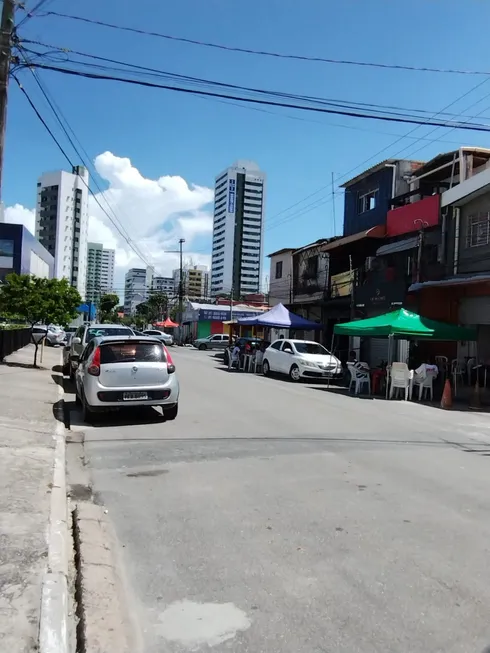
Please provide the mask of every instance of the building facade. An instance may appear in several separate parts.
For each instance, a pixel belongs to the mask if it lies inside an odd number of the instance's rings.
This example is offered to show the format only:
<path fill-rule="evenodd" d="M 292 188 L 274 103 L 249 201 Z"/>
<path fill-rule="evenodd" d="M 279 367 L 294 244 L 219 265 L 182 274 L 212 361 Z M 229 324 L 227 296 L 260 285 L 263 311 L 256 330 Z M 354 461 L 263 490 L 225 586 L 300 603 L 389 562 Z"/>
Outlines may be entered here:
<path fill-rule="evenodd" d="M 28 274 L 43 278 L 54 278 L 54 258 L 24 226 L 18 224 L 0 223 L 0 283 L 9 273 Z"/>
<path fill-rule="evenodd" d="M 60 171 L 44 173 L 38 180 L 37 189 L 36 218 L 36 237 L 54 258 L 56 278 L 67 278 L 83 297 L 86 291 L 87 275 L 88 213 L 88 190 L 89 178 L 88 171 L 82 166 L 75 166 L 71 172 Z"/>
<path fill-rule="evenodd" d="M 103 248 L 102 252 L 101 267 L 101 285 L 103 292 L 107 293 L 112 291 L 114 287 L 114 279 L 115 257 L 115 250 Z"/>
<path fill-rule="evenodd" d="M 153 276 L 151 290 L 156 293 L 156 292 L 166 294 L 169 299 L 174 296 L 174 277 Z"/>
<path fill-rule="evenodd" d="M 211 295 L 222 293 L 231 293 L 237 298 L 241 295 L 260 292 L 261 286 L 264 225 L 264 214 L 266 190 L 266 178 L 255 163 L 246 161 L 239 161 L 217 176 L 215 182 L 211 279 L 210 287 Z"/>
<path fill-rule="evenodd" d="M 147 270 L 144 268 L 132 268 L 126 273 L 125 278 L 124 309 L 124 314 L 127 316 L 134 314 L 138 305 L 146 300 L 148 295 L 147 276 Z"/>
<path fill-rule="evenodd" d="M 187 265 L 182 269 L 183 287 L 183 296 L 191 298 L 204 298 L 209 296 L 209 270 L 207 266 L 201 265 Z M 173 277 L 174 283 L 173 288 L 175 295 L 178 295 L 180 282 L 180 268 L 173 270 Z"/>
<path fill-rule="evenodd" d="M 115 254 L 114 250 L 106 250 L 101 243 L 88 243 L 87 252 L 87 268 L 86 301 L 97 303 L 102 295 L 111 291 L 113 287 L 114 275 L 114 262 Z"/>

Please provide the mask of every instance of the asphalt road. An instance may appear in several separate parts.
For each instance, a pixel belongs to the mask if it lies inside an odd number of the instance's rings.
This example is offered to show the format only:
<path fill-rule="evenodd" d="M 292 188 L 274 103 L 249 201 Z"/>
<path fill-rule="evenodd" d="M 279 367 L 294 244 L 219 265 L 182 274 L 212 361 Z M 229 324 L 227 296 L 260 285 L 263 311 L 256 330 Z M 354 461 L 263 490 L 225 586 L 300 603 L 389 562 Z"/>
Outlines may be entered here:
<path fill-rule="evenodd" d="M 353 398 L 319 385 L 294 385 L 290 382 L 225 371 L 211 354 L 186 349 L 173 352 L 181 384 L 180 415 L 175 422 L 164 423 L 153 410 L 134 416 L 108 416 L 86 430 L 86 448 L 97 496 L 107 507 L 122 548 L 132 609 L 142 632 L 144 653 L 191 651 L 293 653 L 339 652 L 360 653 L 480 653 L 490 642 L 490 415 L 443 411 L 411 403 Z"/>

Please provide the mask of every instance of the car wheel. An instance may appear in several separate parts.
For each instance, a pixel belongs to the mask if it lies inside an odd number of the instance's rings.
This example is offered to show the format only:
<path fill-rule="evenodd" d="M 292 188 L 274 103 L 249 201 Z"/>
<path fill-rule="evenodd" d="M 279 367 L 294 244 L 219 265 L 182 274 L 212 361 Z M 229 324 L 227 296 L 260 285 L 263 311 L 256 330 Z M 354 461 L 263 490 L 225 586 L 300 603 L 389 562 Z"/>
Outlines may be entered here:
<path fill-rule="evenodd" d="M 293 364 L 289 372 L 289 376 L 291 381 L 295 382 L 299 382 L 301 379 L 301 374 L 298 366 Z"/>
<path fill-rule="evenodd" d="M 266 360 L 264 360 L 263 363 L 262 367 L 263 375 L 267 377 L 268 376 L 269 376 L 271 371 L 270 368 L 269 362 Z"/>
<path fill-rule="evenodd" d="M 175 420 L 178 414 L 178 404 L 177 404 L 171 408 L 168 408 L 162 407 L 163 415 L 166 421 L 170 421 Z"/>
<path fill-rule="evenodd" d="M 82 418 L 84 422 L 88 424 L 92 423 L 94 414 L 87 402 L 85 397 L 84 395 L 82 401 L 81 399 L 82 407 Z"/>
<path fill-rule="evenodd" d="M 199 344 L 199 350 L 202 351 L 207 350 L 207 346 L 205 344 L 201 344 L 200 346 Z"/>

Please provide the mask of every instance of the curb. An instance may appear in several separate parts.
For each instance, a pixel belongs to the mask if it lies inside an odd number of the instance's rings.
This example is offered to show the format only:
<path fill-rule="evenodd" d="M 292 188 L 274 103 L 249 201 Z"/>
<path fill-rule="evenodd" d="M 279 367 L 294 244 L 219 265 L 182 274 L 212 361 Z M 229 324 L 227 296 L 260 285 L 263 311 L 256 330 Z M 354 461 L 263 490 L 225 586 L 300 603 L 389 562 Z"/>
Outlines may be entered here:
<path fill-rule="evenodd" d="M 69 630 L 68 623 L 69 605 L 68 582 L 69 537 L 65 463 L 66 459 L 65 430 L 64 423 L 57 421 L 53 438 L 55 442 L 55 448 L 48 534 L 48 565 L 42 581 L 39 638 L 39 653 L 69 653 Z M 64 392 L 63 388 L 58 384 L 59 400 L 62 406 Z"/>

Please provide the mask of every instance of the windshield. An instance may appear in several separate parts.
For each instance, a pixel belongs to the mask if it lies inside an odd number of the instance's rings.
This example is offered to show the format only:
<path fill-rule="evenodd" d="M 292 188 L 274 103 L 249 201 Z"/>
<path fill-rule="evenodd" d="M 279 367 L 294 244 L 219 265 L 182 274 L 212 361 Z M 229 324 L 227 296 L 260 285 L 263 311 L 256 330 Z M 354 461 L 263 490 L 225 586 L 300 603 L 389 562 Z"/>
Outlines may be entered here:
<path fill-rule="evenodd" d="M 158 363 L 166 361 L 165 352 L 163 345 L 149 342 L 129 342 L 127 343 L 112 343 L 102 344 L 100 349 L 101 353 L 101 364 L 132 362 L 151 362 Z"/>
<path fill-rule="evenodd" d="M 90 342 L 93 338 L 97 337 L 110 336 L 129 336 L 133 335 L 132 331 L 127 328 L 116 328 L 118 327 L 110 328 L 105 328 L 99 327 L 97 328 L 91 328 L 87 330 L 86 337 L 86 343 Z"/>
<path fill-rule="evenodd" d="M 299 354 L 325 355 L 329 355 L 329 351 L 324 347 L 318 343 L 310 342 L 294 342 L 294 346 Z"/>

